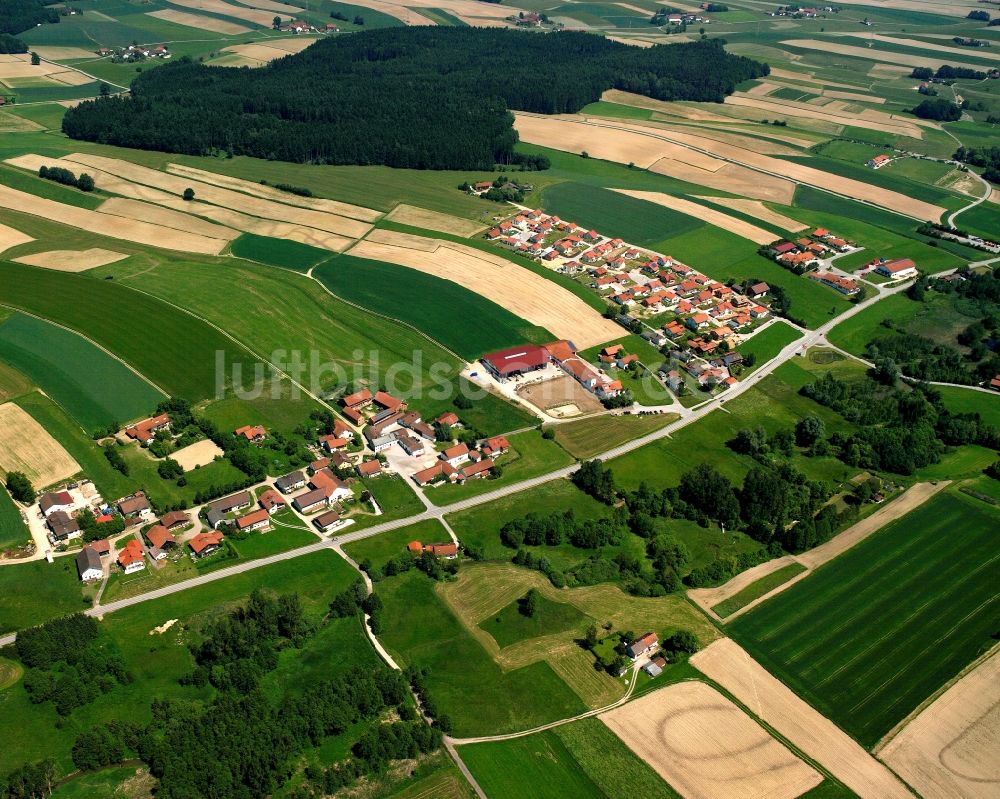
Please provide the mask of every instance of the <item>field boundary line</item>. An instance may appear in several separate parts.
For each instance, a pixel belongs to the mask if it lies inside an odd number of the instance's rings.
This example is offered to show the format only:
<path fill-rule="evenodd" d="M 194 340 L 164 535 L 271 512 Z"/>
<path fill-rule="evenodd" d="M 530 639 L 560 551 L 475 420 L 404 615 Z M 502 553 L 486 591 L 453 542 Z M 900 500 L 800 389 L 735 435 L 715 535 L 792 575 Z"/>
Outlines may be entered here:
<path fill-rule="evenodd" d="M 172 395 L 127 362 L 85 334 L 58 322 L 9 304 L 0 302 L 0 306 L 53 325 L 71 334 L 79 336 L 121 364 L 146 383 L 168 398 Z"/>

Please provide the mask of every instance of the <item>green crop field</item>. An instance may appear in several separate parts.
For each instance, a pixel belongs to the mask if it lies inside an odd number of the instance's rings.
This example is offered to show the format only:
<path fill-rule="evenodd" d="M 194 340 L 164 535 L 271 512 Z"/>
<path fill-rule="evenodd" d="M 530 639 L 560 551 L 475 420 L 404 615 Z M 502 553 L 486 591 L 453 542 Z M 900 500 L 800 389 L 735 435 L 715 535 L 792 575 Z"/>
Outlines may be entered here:
<path fill-rule="evenodd" d="M 94 210 L 104 201 L 105 197 L 98 194 L 84 192 L 74 187 L 66 186 L 47 179 L 43 179 L 22 169 L 3 164 L 0 167 L 0 180 L 5 186 L 59 202 Z"/>
<path fill-rule="evenodd" d="M 752 354 L 756 357 L 755 369 L 759 367 L 778 355 L 784 347 L 800 338 L 801 334 L 796 330 L 783 322 L 779 321 L 756 334 L 745 343 L 740 346 L 738 351 L 745 356 Z"/>
<path fill-rule="evenodd" d="M 580 713 L 587 708 L 545 661 L 504 672 L 464 627 L 435 592 L 434 583 L 424 573 L 412 571 L 403 575 L 386 579 L 378 584 L 377 593 L 385 604 L 384 631 L 379 637 L 401 666 L 413 665 L 428 669 L 427 685 L 439 708 L 451 717 L 456 735 L 462 736 L 508 732 L 527 728 Z"/>
<path fill-rule="evenodd" d="M 806 570 L 806 567 L 798 563 L 791 563 L 755 581 L 739 592 L 723 602 L 711 607 L 715 613 L 724 619 L 759 598 Z"/>
<path fill-rule="evenodd" d="M 598 101 L 587 105 L 578 112 L 582 116 L 596 116 L 637 120 L 647 120 L 651 118 L 653 113 L 651 110 L 604 101 Z"/>
<path fill-rule="evenodd" d="M 562 182 L 544 189 L 542 205 L 546 211 L 584 226 L 596 229 L 602 234 L 621 238 L 629 243 L 642 246 L 651 246 L 669 236 L 675 236 L 704 227 L 704 223 L 692 217 L 646 201 L 619 194 L 608 189 L 576 182 Z"/>
<path fill-rule="evenodd" d="M 530 617 L 522 612 L 520 600 L 513 602 L 502 609 L 494 616 L 482 621 L 478 626 L 493 637 L 501 648 L 506 647 L 521 641 L 567 630 L 579 628 L 588 619 L 575 606 L 551 600 L 538 593 L 536 612 Z"/>
<path fill-rule="evenodd" d="M 676 799 L 679 795 L 599 720 L 590 718 L 518 739 L 463 746 L 458 752 L 488 796 L 515 799 L 562 799 L 567 796 L 604 798 L 621 796 L 623 784 L 635 795 L 657 799 Z"/>
<path fill-rule="evenodd" d="M 29 532 L 22 519 L 20 510 L 4 488 L 0 488 L 0 553 L 25 543 L 29 540 Z"/>
<path fill-rule="evenodd" d="M 340 298 L 375 312 L 410 324 L 467 360 L 474 360 L 483 353 L 527 342 L 542 344 L 557 338 L 545 329 L 531 324 L 502 307 L 456 283 L 412 269 L 378 261 L 343 255 L 319 266 L 313 273 L 318 281 Z"/>
<path fill-rule="evenodd" d="M 1000 597 L 996 578 L 1000 513 L 988 505 L 958 494 L 942 493 L 728 626 L 728 631 L 772 672 L 869 748 L 884 734 L 991 644 Z"/>
<path fill-rule="evenodd" d="M 335 256 L 331 251 L 293 241 L 245 233 L 233 241 L 230 248 L 233 255 L 239 257 L 273 266 L 283 267 L 298 272 L 306 273 L 314 266 Z"/>
<path fill-rule="evenodd" d="M 0 357 L 29 377 L 49 396 L 57 402 L 87 431 L 103 428 L 113 422 L 124 422 L 149 414 L 165 396 L 117 360 L 82 337 L 48 322 L 21 314 L 16 314 L 0 324 Z"/>
<path fill-rule="evenodd" d="M 1000 394 L 989 394 L 967 388 L 951 386 L 935 386 L 934 390 L 940 394 L 946 407 L 954 413 L 978 413 L 989 424 L 1000 429 Z"/>
<path fill-rule="evenodd" d="M 169 394 L 195 401 L 213 395 L 216 385 L 216 354 L 224 353 L 227 364 L 243 364 L 249 359 L 246 352 L 203 322 L 157 300 L 111 281 L 99 281 L 89 277 L 0 261 L 0 302 L 58 322 L 88 337 L 134 367 Z"/>

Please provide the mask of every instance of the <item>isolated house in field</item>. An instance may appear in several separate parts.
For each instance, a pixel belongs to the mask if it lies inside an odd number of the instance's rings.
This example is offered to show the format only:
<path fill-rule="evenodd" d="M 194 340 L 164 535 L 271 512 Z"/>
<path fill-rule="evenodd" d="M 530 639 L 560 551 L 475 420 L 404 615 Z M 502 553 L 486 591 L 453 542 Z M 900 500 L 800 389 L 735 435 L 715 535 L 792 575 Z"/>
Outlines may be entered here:
<path fill-rule="evenodd" d="M 443 543 L 423 544 L 419 541 L 410 541 L 407 546 L 407 551 L 414 555 L 420 555 L 424 553 L 428 553 L 436 557 L 443 557 L 447 559 L 453 559 L 457 557 L 458 547 L 454 542 Z"/>
<path fill-rule="evenodd" d="M 117 560 L 118 564 L 126 574 L 130 574 L 145 569 L 145 563 L 143 547 L 136 539 L 132 538 L 119 553 Z"/>
<path fill-rule="evenodd" d="M 81 581 L 87 582 L 103 578 L 103 568 L 99 554 L 95 550 L 88 546 L 83 548 L 76 556 L 76 563 L 79 576 Z"/>
<path fill-rule="evenodd" d="M 648 632 L 629 644 L 626 649 L 626 653 L 633 661 L 655 650 L 659 644 L 656 634 L 652 632 Z"/>
<path fill-rule="evenodd" d="M 119 512 L 127 520 L 143 520 L 148 518 L 151 514 L 151 508 L 145 495 L 143 492 L 137 492 L 136 494 L 121 501 L 118 505 Z"/>
<path fill-rule="evenodd" d="M 479 359 L 489 373 L 502 382 L 514 377 L 525 374 L 544 368 L 549 363 L 549 353 L 544 347 L 533 345 L 526 345 L 521 347 L 517 347 L 486 354 Z"/>
<path fill-rule="evenodd" d="M 63 491 L 59 492 L 49 492 L 42 495 L 39 500 L 40 509 L 43 515 L 47 518 L 53 513 L 60 512 L 68 513 L 74 509 L 74 502 L 71 496 L 68 492 Z"/>
<path fill-rule="evenodd" d="M 263 442 L 267 436 L 265 428 L 259 425 L 253 426 L 242 426 L 234 431 L 235 436 L 245 438 L 248 442 L 257 444 Z"/>
<path fill-rule="evenodd" d="M 160 415 L 143 420 L 127 428 L 125 432 L 128 437 L 143 444 L 147 443 L 152 440 L 157 432 L 165 429 L 169 429 L 170 423 L 169 415 L 165 414 Z"/>
<path fill-rule="evenodd" d="M 197 534 L 189 540 L 188 544 L 195 556 L 199 558 L 206 556 L 218 550 L 222 545 L 225 536 L 220 532 L 208 532 Z"/>
<path fill-rule="evenodd" d="M 875 156 L 866 163 L 866 166 L 873 169 L 878 169 L 887 164 L 891 159 L 888 155 L 880 154 Z"/>
<path fill-rule="evenodd" d="M 300 488 L 304 487 L 306 483 L 306 479 L 304 475 L 301 471 L 294 471 L 276 479 L 275 486 L 283 493 L 287 494 Z"/>

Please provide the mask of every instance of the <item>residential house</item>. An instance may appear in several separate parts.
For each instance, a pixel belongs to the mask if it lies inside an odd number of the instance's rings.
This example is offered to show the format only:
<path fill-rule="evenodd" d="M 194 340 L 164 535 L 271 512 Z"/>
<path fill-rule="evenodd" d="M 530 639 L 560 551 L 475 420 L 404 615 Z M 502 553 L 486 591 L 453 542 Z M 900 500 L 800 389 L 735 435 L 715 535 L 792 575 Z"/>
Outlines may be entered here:
<path fill-rule="evenodd" d="M 313 489 L 293 499 L 293 506 L 299 513 L 308 514 L 312 513 L 323 507 L 327 507 L 331 502 L 330 496 L 325 489 Z"/>
<path fill-rule="evenodd" d="M 403 434 L 397 438 L 400 445 L 407 454 L 413 457 L 416 457 L 424 454 L 425 450 L 423 442 L 419 439 L 408 434 Z"/>
<path fill-rule="evenodd" d="M 164 550 L 171 547 L 176 547 L 177 543 L 176 539 L 163 524 L 152 527 L 146 534 L 146 538 L 151 547 L 155 547 Z"/>
<path fill-rule="evenodd" d="M 326 533 L 343 526 L 347 523 L 347 520 L 342 518 L 336 510 L 328 510 L 312 520 L 314 525 L 322 532 Z"/>
<path fill-rule="evenodd" d="M 263 442 L 266 438 L 266 431 L 264 427 L 259 425 L 253 426 L 243 426 L 234 430 L 234 435 L 245 438 L 248 442 L 257 444 Z"/>
<path fill-rule="evenodd" d="M 376 454 L 385 450 L 394 444 L 397 439 L 396 434 L 388 434 L 385 435 L 374 437 L 369 440 L 369 445 Z"/>
<path fill-rule="evenodd" d="M 476 462 L 472 462 L 459 467 L 456 472 L 456 479 L 461 482 L 471 479 L 478 479 L 486 477 L 490 474 L 495 465 L 494 461 L 490 458 L 484 458 Z"/>
<path fill-rule="evenodd" d="M 356 470 L 359 476 L 372 478 L 380 475 L 382 471 L 382 465 L 380 461 L 376 459 L 372 459 L 363 462 L 356 465 Z"/>
<path fill-rule="evenodd" d="M 633 660 L 656 650 L 659 644 L 656 634 L 652 632 L 648 632 L 626 646 L 626 654 Z"/>
<path fill-rule="evenodd" d="M 125 546 L 119 553 L 117 559 L 118 564 L 126 574 L 130 574 L 145 569 L 144 551 L 141 543 L 132 537 Z"/>
<path fill-rule="evenodd" d="M 435 464 L 414 474 L 413 478 L 417 485 L 424 486 L 435 482 L 443 478 L 454 481 L 457 480 L 457 473 L 455 467 L 445 460 L 438 460 Z"/>
<path fill-rule="evenodd" d="M 97 580 L 103 578 L 103 568 L 99 554 L 95 550 L 88 546 L 83 548 L 76 556 L 76 563 L 80 580 L 86 582 Z"/>
<path fill-rule="evenodd" d="M 349 488 L 345 482 L 341 480 L 327 468 L 314 473 L 310 479 L 309 484 L 313 489 L 327 492 L 330 502 L 340 501 L 353 497 L 353 491 Z"/>
<path fill-rule="evenodd" d="M 272 489 L 267 489 L 260 494 L 258 502 L 263 510 L 272 515 L 283 509 L 287 506 L 286 500 L 276 491 Z"/>
<path fill-rule="evenodd" d="M 893 279 L 904 279 L 918 276 L 918 271 L 914 261 L 909 258 L 905 258 L 882 262 L 875 268 L 875 272 L 880 275 Z"/>
<path fill-rule="evenodd" d="M 495 436 L 480 442 L 480 448 L 485 456 L 494 458 L 507 453 L 510 448 L 509 440 L 504 436 Z"/>
<path fill-rule="evenodd" d="M 258 509 L 236 519 L 236 526 L 239 531 L 248 532 L 270 527 L 270 513 L 264 509 Z"/>
<path fill-rule="evenodd" d="M 221 532 L 206 532 L 197 534 L 188 541 L 189 546 L 196 557 L 201 558 L 206 556 L 220 549 L 225 538 Z"/>
<path fill-rule="evenodd" d="M 336 438 L 353 439 L 355 433 L 354 429 L 341 420 L 339 419 L 334 420 L 333 434 Z"/>
<path fill-rule="evenodd" d="M 456 559 L 458 551 L 458 545 L 453 542 L 428 544 L 424 545 L 419 541 L 412 541 L 407 546 L 407 550 L 412 554 L 417 555 L 425 553 L 431 554 L 435 557 L 443 557 L 447 559 Z"/>
<path fill-rule="evenodd" d="M 288 494 L 306 485 L 306 479 L 302 471 L 293 471 L 275 480 L 275 485 L 281 493 Z M 322 468 L 328 465 L 324 463 Z"/>
<path fill-rule="evenodd" d="M 132 496 L 125 499 L 118 503 L 118 509 L 122 516 L 127 520 L 143 520 L 148 518 L 151 514 L 151 508 L 145 495 L 143 492 L 138 492 Z"/>
<path fill-rule="evenodd" d="M 879 154 L 870 159 L 866 164 L 869 168 L 878 169 L 890 162 L 891 160 L 890 156 L 883 154 Z"/>
<path fill-rule="evenodd" d="M 86 546 L 95 550 L 100 556 L 104 556 L 110 554 L 111 546 L 108 539 L 101 539 L 90 542 Z"/>
<path fill-rule="evenodd" d="M 745 295 L 752 299 L 758 299 L 766 295 L 770 289 L 769 285 L 765 282 L 758 282 L 748 287 Z"/>
<path fill-rule="evenodd" d="M 992 390 L 1000 391 L 1000 374 L 998 374 L 993 378 L 992 378 L 989 384 L 989 388 L 994 389 Z"/>
<path fill-rule="evenodd" d="M 61 510 L 53 512 L 47 517 L 47 521 L 50 531 L 50 540 L 54 543 L 61 543 L 81 537 L 82 534 L 77 520 L 66 512 Z"/>
<path fill-rule="evenodd" d="M 168 530 L 173 530 L 186 526 L 190 521 L 188 514 L 182 511 L 172 511 L 163 515 L 160 520 L 160 524 Z"/>
<path fill-rule="evenodd" d="M 206 519 L 210 528 L 214 530 L 223 525 L 228 525 L 232 523 L 221 511 L 210 508 L 206 514 Z"/>
<path fill-rule="evenodd" d="M 814 273 L 809 275 L 810 278 L 830 287 L 843 294 L 850 296 L 858 293 L 861 289 L 860 285 L 855 281 L 830 272 L 831 273 Z"/>
<path fill-rule="evenodd" d="M 224 514 L 250 507 L 253 503 L 253 497 L 249 491 L 242 491 L 235 494 L 222 498 L 211 503 L 210 507 Z"/>
<path fill-rule="evenodd" d="M 343 438 L 339 438 L 333 435 L 328 435 L 320 438 L 319 443 L 326 451 L 331 452 L 344 449 L 348 446 L 348 440 Z"/>
<path fill-rule="evenodd" d="M 470 449 L 465 443 L 461 443 L 448 448 L 441 452 L 439 456 L 441 460 L 445 461 L 451 466 L 456 468 L 461 464 L 469 460 Z"/>
<path fill-rule="evenodd" d="M 170 428 L 170 419 L 168 414 L 161 414 L 160 415 L 140 421 L 133 425 L 126 428 L 125 432 L 128 437 L 143 444 L 150 442 L 158 431 Z"/>

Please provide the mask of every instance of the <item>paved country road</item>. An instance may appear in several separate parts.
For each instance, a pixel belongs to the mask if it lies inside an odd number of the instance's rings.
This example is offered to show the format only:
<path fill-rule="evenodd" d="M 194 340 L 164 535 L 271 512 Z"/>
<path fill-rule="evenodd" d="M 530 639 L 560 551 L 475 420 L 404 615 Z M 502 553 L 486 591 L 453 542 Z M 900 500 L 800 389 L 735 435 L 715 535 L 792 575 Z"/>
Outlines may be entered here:
<path fill-rule="evenodd" d="M 119 601 L 97 605 L 86 611 L 87 615 L 100 618 L 109 613 L 232 576 L 327 549 L 332 549 L 427 519 L 442 519 L 444 515 L 482 505 L 572 474 L 578 467 L 574 464 L 537 477 L 516 483 L 445 506 L 431 506 L 421 513 L 391 521 L 263 558 L 236 565 Z M 605 460 L 616 458 L 664 438 L 707 415 L 750 389 L 785 363 L 813 346 L 826 345 L 825 335 L 835 326 L 884 298 L 905 290 L 907 283 L 881 290 L 878 294 L 855 305 L 834 319 L 813 331 L 797 328 L 805 335 L 784 348 L 778 355 L 744 380 L 718 397 L 703 404 L 679 420 L 651 433 L 608 450 L 595 457 Z M 16 633 L 0 637 L 0 646 L 7 646 L 15 640 Z"/>

